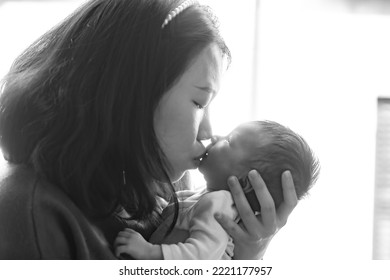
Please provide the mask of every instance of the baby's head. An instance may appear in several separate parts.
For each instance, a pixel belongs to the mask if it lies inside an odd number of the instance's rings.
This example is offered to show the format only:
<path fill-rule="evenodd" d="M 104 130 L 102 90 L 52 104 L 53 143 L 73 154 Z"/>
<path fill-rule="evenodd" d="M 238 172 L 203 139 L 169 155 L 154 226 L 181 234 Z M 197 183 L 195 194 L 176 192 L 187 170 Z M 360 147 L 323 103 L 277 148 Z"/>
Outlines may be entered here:
<path fill-rule="evenodd" d="M 245 123 L 240 125 L 225 137 L 218 141 L 208 149 L 207 155 L 202 161 L 200 165 L 199 170 L 204 176 L 209 191 L 220 190 L 228 190 L 227 183 L 228 176 L 234 175 L 238 178 L 246 194 L 252 190 L 247 177 L 248 172 L 253 169 L 257 170 L 261 175 L 265 182 L 275 203 L 276 208 L 280 205 L 283 200 L 283 193 L 281 181 L 281 175 L 285 170 L 290 170 L 293 178 L 298 199 L 301 199 L 308 191 L 315 182 L 319 173 L 319 162 L 310 148 L 303 138 L 288 128 L 281 125 L 275 122 L 267 121 L 256 121 Z M 259 205 L 253 192 L 252 199 L 248 198 L 253 209 L 258 211 Z"/>

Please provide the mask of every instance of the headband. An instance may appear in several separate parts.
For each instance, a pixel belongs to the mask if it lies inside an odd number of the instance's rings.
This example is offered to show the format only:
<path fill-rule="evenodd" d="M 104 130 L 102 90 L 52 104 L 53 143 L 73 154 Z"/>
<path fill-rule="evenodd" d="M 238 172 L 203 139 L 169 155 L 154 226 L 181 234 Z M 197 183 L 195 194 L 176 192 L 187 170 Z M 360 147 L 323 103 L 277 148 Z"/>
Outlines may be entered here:
<path fill-rule="evenodd" d="M 173 19 L 184 10 L 190 6 L 198 2 L 195 0 L 186 0 L 176 8 L 173 10 L 169 12 L 162 25 L 161 28 L 162 29 Z"/>

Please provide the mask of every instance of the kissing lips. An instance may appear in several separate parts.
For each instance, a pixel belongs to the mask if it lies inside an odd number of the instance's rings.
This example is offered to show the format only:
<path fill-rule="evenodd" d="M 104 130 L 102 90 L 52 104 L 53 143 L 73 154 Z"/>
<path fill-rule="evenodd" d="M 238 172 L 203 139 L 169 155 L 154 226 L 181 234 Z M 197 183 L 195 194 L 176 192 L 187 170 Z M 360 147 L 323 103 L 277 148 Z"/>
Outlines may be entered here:
<path fill-rule="evenodd" d="M 208 158 L 208 154 L 206 151 L 200 159 L 199 168 L 199 172 L 203 173 L 202 170 L 205 164 L 207 156 Z"/>
<path fill-rule="evenodd" d="M 207 156 L 208 154 L 206 150 L 204 153 L 199 156 L 193 159 L 196 161 L 199 161 L 200 162 L 204 160 Z"/>

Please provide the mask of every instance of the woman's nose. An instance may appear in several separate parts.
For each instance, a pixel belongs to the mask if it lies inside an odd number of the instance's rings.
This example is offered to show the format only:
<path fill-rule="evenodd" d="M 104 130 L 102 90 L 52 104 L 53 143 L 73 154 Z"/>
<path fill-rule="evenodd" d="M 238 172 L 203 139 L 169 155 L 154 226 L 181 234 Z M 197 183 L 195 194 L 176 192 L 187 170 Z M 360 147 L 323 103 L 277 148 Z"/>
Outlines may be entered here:
<path fill-rule="evenodd" d="M 207 112 L 204 117 L 201 123 L 199 128 L 197 140 L 199 141 L 203 140 L 207 140 L 211 138 L 212 136 L 212 129 L 210 119 Z"/>

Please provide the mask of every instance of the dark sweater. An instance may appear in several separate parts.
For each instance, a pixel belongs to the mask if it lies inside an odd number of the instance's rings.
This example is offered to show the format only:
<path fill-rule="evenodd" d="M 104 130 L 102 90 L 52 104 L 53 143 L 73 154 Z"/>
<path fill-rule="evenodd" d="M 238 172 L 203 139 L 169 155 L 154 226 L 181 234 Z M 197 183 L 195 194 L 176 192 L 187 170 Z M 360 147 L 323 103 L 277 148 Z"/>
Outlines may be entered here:
<path fill-rule="evenodd" d="M 27 167 L 8 165 L 4 170 L 0 170 L 0 259 L 104 259 L 115 259 L 111 246 L 112 242 L 118 231 L 124 227 L 123 223 L 116 222 L 115 219 L 109 219 L 105 222 L 100 223 L 99 227 L 89 221 L 72 201 L 61 189 L 38 178 L 34 172 Z M 107 238 L 112 240 L 108 243 Z"/>

